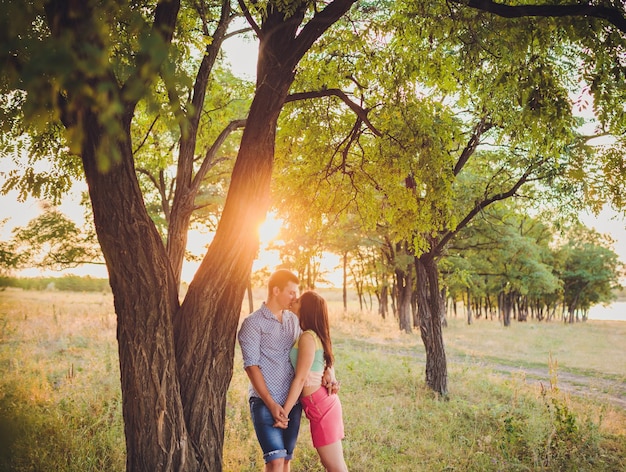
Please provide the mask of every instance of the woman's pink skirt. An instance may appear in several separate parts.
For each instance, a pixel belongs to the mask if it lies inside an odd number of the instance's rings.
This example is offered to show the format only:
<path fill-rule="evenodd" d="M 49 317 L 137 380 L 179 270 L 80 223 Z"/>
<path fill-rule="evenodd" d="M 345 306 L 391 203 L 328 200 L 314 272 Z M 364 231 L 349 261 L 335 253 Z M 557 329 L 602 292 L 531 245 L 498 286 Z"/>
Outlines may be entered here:
<path fill-rule="evenodd" d="M 301 397 L 301 402 L 304 411 L 310 423 L 310 430 L 314 447 L 317 448 L 331 444 L 344 438 L 344 426 L 342 416 L 342 409 L 340 400 L 337 394 L 329 394 L 325 387 L 321 387 L 310 395 Z"/>

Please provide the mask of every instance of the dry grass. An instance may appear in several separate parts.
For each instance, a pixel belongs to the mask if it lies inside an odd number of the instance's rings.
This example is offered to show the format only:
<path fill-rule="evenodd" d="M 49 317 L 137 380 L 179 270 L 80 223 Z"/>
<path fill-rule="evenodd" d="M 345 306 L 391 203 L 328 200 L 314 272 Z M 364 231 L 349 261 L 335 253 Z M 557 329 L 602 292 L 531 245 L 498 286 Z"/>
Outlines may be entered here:
<path fill-rule="evenodd" d="M 351 471 L 417 471 L 576 470 L 605 471 L 626 470 L 626 411 L 605 402 L 571 396 L 556 388 L 542 392 L 536 385 L 528 385 L 522 375 L 497 373 L 489 366 L 494 363 L 523 367 L 549 366 L 550 358 L 558 360 L 558 370 L 624 382 L 626 367 L 623 359 L 626 342 L 626 323 L 596 322 L 574 325 L 523 323 L 504 328 L 498 323 L 483 320 L 467 327 L 461 319 L 451 319 L 444 333 L 448 358 L 450 398 L 441 402 L 424 385 L 424 349 L 418 332 L 401 334 L 393 319 L 381 320 L 375 314 L 356 312 L 353 296 L 347 314 L 341 308 L 341 292 L 323 292 L 329 301 L 347 435 L 343 445 Z M 8 289 L 0 294 L 0 470 L 121 471 L 124 467 L 124 444 L 112 295 L 92 293 L 28 292 Z M 262 457 L 250 422 L 246 399 L 247 383 L 237 346 L 234 373 L 228 396 L 223 470 L 235 472 L 261 470 Z M 321 470 L 304 420 L 293 472 Z"/>
<path fill-rule="evenodd" d="M 34 292 L 9 289 L 0 293 L 0 433 L 0 470 L 120 470 L 125 461 L 117 347 L 115 337 L 115 316 L 113 312 L 111 296 L 102 294 L 74 294 L 55 292 Z"/>

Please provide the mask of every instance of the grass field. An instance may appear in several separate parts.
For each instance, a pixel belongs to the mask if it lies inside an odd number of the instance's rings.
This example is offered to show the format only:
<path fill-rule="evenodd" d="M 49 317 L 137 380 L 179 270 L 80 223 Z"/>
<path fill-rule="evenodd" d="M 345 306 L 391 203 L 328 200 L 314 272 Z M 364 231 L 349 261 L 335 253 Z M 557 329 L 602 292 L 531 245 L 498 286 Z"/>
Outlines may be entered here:
<path fill-rule="evenodd" d="M 515 322 L 507 329 L 496 321 L 479 320 L 469 327 L 460 319 L 450 319 L 444 334 L 448 364 L 449 399 L 442 401 L 424 386 L 424 349 L 418 332 L 408 334 L 399 332 L 393 319 L 384 320 L 352 309 L 343 314 L 338 292 L 326 292 L 329 303 L 346 430 L 344 451 L 350 471 L 626 471 L 626 409 L 606 399 L 620 396 L 626 383 L 626 322 L 590 322 L 571 325 Z M 10 288 L 0 293 L 0 471 L 124 471 L 124 441 L 114 316 L 111 294 L 23 291 Z M 261 471 L 262 459 L 251 425 L 246 402 L 247 380 L 241 366 L 241 356 L 237 346 L 234 374 L 228 396 L 224 461 L 224 471 Z M 310 445 L 308 422 L 304 419 L 292 471 L 322 471 L 314 449 Z M 526 373 L 545 371 L 547 380 L 535 381 Z M 564 381 L 579 384 L 575 394 L 564 388 Z"/>

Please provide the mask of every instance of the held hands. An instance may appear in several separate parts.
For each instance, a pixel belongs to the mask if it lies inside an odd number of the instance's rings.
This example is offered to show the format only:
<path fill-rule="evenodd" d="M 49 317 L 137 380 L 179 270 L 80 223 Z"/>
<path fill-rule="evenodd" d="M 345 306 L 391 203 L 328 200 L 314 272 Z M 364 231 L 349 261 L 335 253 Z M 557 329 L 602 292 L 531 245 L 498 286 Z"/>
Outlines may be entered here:
<path fill-rule="evenodd" d="M 287 413 L 281 405 L 275 403 L 273 407 L 270 410 L 274 419 L 274 423 L 273 426 L 279 428 L 285 429 L 288 428 L 289 418 Z"/>
<path fill-rule="evenodd" d="M 285 429 L 288 427 L 289 419 L 288 415 L 291 408 L 288 411 L 283 407 L 276 403 L 273 406 L 270 410 L 274 419 L 274 427 Z M 322 386 L 326 388 L 329 394 L 337 394 L 340 388 L 340 382 L 336 380 L 334 368 L 325 369 L 322 379 Z"/>

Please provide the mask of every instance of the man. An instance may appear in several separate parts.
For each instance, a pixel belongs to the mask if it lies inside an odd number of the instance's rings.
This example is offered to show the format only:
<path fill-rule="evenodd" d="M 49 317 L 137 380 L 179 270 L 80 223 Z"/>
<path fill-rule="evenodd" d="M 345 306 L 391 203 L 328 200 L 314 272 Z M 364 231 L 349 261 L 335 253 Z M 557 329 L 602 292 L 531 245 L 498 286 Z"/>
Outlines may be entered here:
<path fill-rule="evenodd" d="M 288 310 L 297 297 L 299 280 L 292 272 L 282 269 L 273 273 L 269 279 L 267 300 L 260 308 L 245 319 L 238 334 L 245 369 L 250 381 L 249 391 L 250 411 L 257 438 L 263 451 L 266 472 L 288 472 L 299 430 L 302 410 L 300 404 L 293 408 L 287 419 L 283 408 L 294 374 L 289 358 L 290 349 L 302 332 L 296 315 Z M 285 428 L 273 427 L 277 423 L 284 424 Z"/>
<path fill-rule="evenodd" d="M 289 356 L 290 349 L 302 333 L 297 316 L 288 310 L 297 298 L 299 280 L 296 275 L 284 268 L 273 273 L 269 278 L 267 301 L 256 311 L 245 318 L 238 334 L 238 338 L 242 352 L 244 367 L 250 381 L 249 391 L 250 411 L 255 431 L 263 453 L 266 472 L 289 472 L 294 449 L 299 431 L 302 412 L 300 402 L 295 406 L 287 417 L 283 408 L 294 376 L 294 372 Z M 326 370 L 322 383 L 333 393 L 338 393 L 339 386 L 332 371 Z"/>

